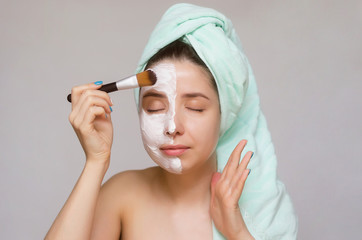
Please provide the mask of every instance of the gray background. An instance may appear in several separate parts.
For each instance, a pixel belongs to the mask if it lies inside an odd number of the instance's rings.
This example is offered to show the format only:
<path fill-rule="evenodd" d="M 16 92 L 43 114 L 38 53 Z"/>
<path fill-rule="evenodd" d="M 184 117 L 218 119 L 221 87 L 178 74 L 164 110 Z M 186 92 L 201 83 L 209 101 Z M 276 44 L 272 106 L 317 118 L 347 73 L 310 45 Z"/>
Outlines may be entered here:
<path fill-rule="evenodd" d="M 293 200 L 299 219 L 299 239 L 361 239 L 360 228 L 362 221 L 361 133 L 362 111 L 361 89 L 362 55 L 362 1 L 307 0 L 303 1 L 205 1 L 193 1 L 193 3 L 214 8 L 222 12 L 231 19 L 241 39 L 256 76 L 262 105 L 274 142 L 279 162 L 279 174 Z M 43 237 L 71 191 L 85 163 L 82 149 L 68 121 L 70 105 L 65 99 L 72 86 L 100 80 L 110 82 L 133 73 L 149 35 L 165 10 L 176 1 L 157 0 L 140 2 L 104 1 L 90 1 L 0 0 L 0 113 L 0 239 L 39 239 Z M 153 165 L 143 149 L 138 126 L 138 121 L 132 91 L 123 91 L 111 95 L 115 105 L 113 115 L 115 134 L 111 164 L 106 179 L 119 171 L 144 168 Z"/>

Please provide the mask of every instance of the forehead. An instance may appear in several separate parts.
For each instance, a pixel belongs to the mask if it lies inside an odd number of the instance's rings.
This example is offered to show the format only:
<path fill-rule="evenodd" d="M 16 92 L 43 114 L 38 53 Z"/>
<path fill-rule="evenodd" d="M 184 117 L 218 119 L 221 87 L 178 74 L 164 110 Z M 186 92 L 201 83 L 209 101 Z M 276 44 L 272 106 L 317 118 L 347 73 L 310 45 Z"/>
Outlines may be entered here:
<path fill-rule="evenodd" d="M 170 88 L 177 89 L 177 93 L 184 91 L 199 91 L 207 93 L 211 91 L 211 92 L 215 92 L 211 82 L 211 79 L 208 73 L 200 66 L 187 60 L 165 60 L 155 64 L 151 66 L 151 69 L 155 71 L 157 76 L 157 81 L 155 85 L 147 87 L 143 87 L 141 90 L 141 96 L 146 92 L 153 90 L 156 91 L 167 92 L 172 89 Z"/>
<path fill-rule="evenodd" d="M 155 84 L 151 86 L 143 87 L 141 89 L 140 96 L 143 97 L 143 96 L 146 92 L 153 91 L 151 90 L 158 92 L 166 92 L 171 93 L 175 91 L 176 87 L 176 72 L 175 65 L 169 62 L 160 62 L 160 63 L 153 66 L 150 68 L 156 73 L 157 79 L 157 80 Z"/>

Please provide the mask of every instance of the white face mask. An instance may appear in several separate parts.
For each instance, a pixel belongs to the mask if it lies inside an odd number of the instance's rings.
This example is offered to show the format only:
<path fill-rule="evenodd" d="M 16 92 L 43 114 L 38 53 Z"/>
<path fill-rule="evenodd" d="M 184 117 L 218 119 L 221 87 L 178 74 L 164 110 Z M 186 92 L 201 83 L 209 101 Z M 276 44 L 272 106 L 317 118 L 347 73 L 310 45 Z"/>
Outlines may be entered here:
<path fill-rule="evenodd" d="M 144 94 L 144 93 L 151 89 L 153 89 L 161 93 L 165 94 L 168 100 L 168 107 L 167 112 L 164 113 L 150 114 L 144 111 L 142 107 L 140 107 L 139 116 L 143 143 L 146 150 L 150 156 L 159 166 L 168 171 L 174 173 L 181 173 L 182 171 L 181 160 L 177 157 L 169 157 L 162 154 L 160 147 L 165 144 L 173 144 L 173 138 L 167 133 L 173 133 L 175 130 L 175 124 L 174 120 L 175 112 L 176 88 L 176 73 L 175 66 L 170 63 L 160 63 L 151 69 L 157 74 L 157 81 L 155 85 L 142 88 L 140 94 L 140 102 Z M 141 102 L 139 106 L 143 106 Z"/>

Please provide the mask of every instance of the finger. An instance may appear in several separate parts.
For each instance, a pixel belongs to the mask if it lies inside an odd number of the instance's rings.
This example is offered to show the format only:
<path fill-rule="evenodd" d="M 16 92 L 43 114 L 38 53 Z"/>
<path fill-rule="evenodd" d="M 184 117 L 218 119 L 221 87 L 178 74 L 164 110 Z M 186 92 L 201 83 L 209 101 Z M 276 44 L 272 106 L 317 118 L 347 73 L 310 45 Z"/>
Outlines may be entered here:
<path fill-rule="evenodd" d="M 250 169 L 245 169 L 240 173 L 242 174 L 238 174 L 239 176 L 237 180 L 237 184 L 236 184 L 233 192 L 232 193 L 232 197 L 235 199 L 239 199 L 241 196 L 246 180 L 250 172 Z"/>
<path fill-rule="evenodd" d="M 238 167 L 242 151 L 247 143 L 247 140 L 243 140 L 241 141 L 240 141 L 233 151 L 223 171 L 222 176 L 224 178 L 229 178 L 233 176 L 235 171 L 237 168 Z"/>
<path fill-rule="evenodd" d="M 97 117 L 103 119 L 109 118 L 108 117 L 103 107 L 96 106 L 92 106 L 86 113 L 84 117 L 83 125 L 85 128 L 86 129 L 93 129 L 94 127 L 94 121 Z"/>
<path fill-rule="evenodd" d="M 250 151 L 246 153 L 238 167 L 238 171 L 242 171 L 241 172 L 246 169 L 247 165 L 249 164 L 250 160 L 252 157 L 254 153 L 251 151 Z"/>
<path fill-rule="evenodd" d="M 103 107 L 106 113 L 106 114 L 110 114 L 112 110 L 108 102 L 103 98 L 96 95 L 90 95 L 92 96 L 88 96 L 83 102 L 82 105 L 79 110 L 79 117 L 83 118 L 90 107 L 93 106 Z"/>
<path fill-rule="evenodd" d="M 217 172 L 215 172 L 212 177 L 211 183 L 211 187 L 214 188 L 216 184 L 219 180 L 221 176 L 221 173 Z"/>
<path fill-rule="evenodd" d="M 252 156 L 253 156 L 253 152 L 250 151 L 246 153 L 238 167 L 236 172 L 235 173 L 231 182 L 231 186 L 233 186 L 233 187 L 239 184 L 241 176 L 246 169 L 249 163 Z"/>
<path fill-rule="evenodd" d="M 83 91 L 76 104 L 73 103 L 73 108 L 70 117 L 71 122 L 80 122 L 83 120 L 85 112 L 83 108 L 85 107 L 87 102 L 90 103 L 94 100 L 95 97 L 102 98 L 109 104 L 109 106 L 113 105 L 113 104 L 109 96 L 106 92 L 95 90 L 93 90 L 87 89 Z"/>
<path fill-rule="evenodd" d="M 219 180 L 221 176 L 221 173 L 217 172 L 215 172 L 212 177 L 211 182 L 211 201 L 212 203 L 215 195 L 215 189 L 216 185 Z"/>
<path fill-rule="evenodd" d="M 85 89 L 81 94 L 78 99 L 77 103 L 72 103 L 73 109 L 73 110 L 78 111 L 81 106 L 82 106 L 83 102 L 88 100 L 88 98 L 93 96 L 97 97 L 102 98 L 106 101 L 107 101 L 109 106 L 111 106 L 113 105 L 112 101 L 109 96 L 107 92 L 91 89 Z"/>
<path fill-rule="evenodd" d="M 72 111 L 73 116 L 72 117 L 74 118 L 73 123 L 76 126 L 80 126 L 84 120 L 86 114 L 92 106 L 96 106 L 104 108 L 104 112 L 107 114 L 110 114 L 112 110 L 111 109 L 108 102 L 103 98 L 99 97 L 98 97 L 96 93 L 95 95 L 90 95 L 85 98 L 82 102 L 79 101 L 78 105 L 82 105 Z"/>
<path fill-rule="evenodd" d="M 98 89 L 102 86 L 103 82 L 101 81 L 97 81 L 99 82 L 90 83 L 73 87 L 71 91 L 71 95 L 72 107 L 76 104 L 79 98 L 85 90 L 89 89 L 93 89 L 94 90 Z"/>

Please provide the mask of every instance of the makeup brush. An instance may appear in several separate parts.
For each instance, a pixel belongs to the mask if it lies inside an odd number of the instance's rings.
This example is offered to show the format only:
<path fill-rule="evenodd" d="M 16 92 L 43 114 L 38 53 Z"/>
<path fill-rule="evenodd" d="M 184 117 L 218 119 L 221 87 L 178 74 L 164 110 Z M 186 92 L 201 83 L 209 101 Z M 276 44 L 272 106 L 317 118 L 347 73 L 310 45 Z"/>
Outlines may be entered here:
<path fill-rule="evenodd" d="M 149 69 L 147 70 L 142 72 L 123 79 L 116 82 L 109 83 L 104 85 L 100 88 L 98 90 L 104 91 L 108 93 L 120 90 L 134 88 L 148 86 L 153 85 L 157 82 L 157 77 L 154 71 L 153 71 Z M 70 93 L 67 97 L 67 101 L 71 102 L 71 95 Z"/>

